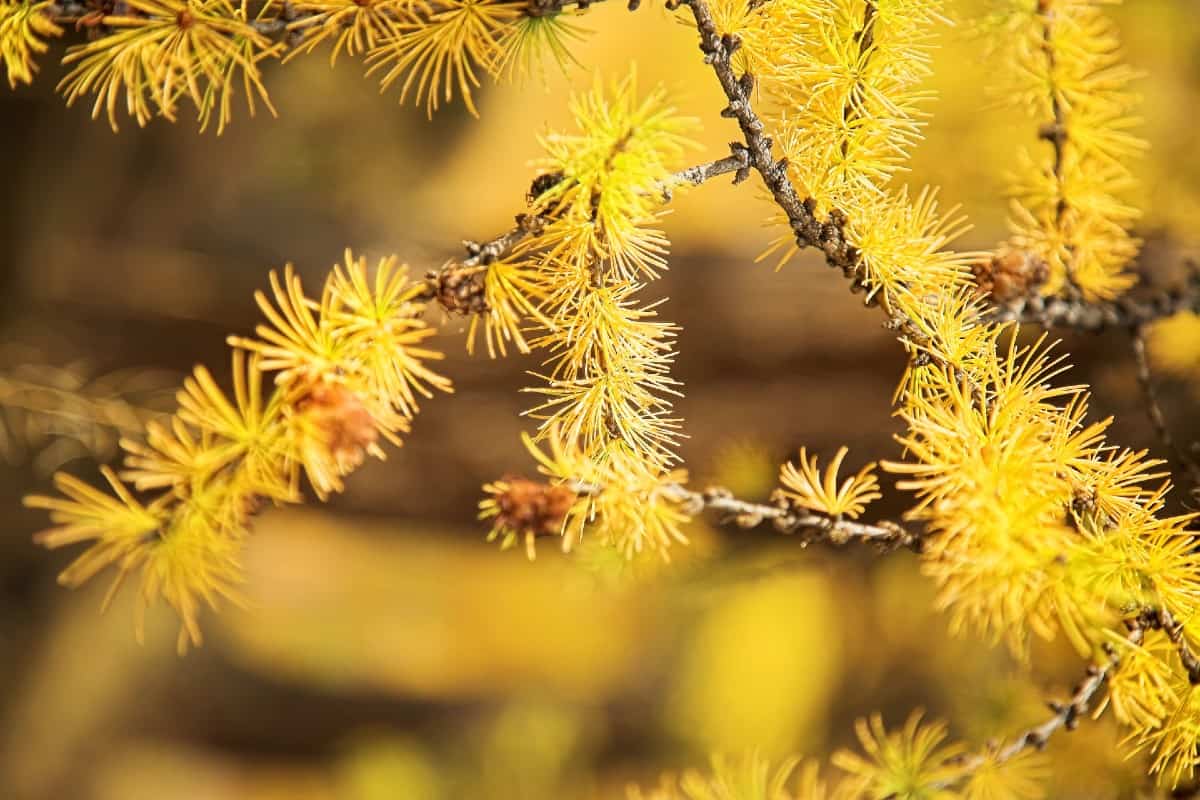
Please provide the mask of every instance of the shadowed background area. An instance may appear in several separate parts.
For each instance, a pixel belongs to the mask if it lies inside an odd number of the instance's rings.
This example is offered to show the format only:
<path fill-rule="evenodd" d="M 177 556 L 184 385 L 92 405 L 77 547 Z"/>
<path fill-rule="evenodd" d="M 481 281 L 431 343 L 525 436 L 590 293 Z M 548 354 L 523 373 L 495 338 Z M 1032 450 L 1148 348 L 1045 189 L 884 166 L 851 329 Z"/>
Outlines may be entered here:
<path fill-rule="evenodd" d="M 333 502 L 261 515 L 245 552 L 247 609 L 205 615 L 206 646 L 178 659 L 171 618 L 153 614 L 144 646 L 134 642 L 128 591 L 102 616 L 103 582 L 73 593 L 54 585 L 69 556 L 30 543 L 45 518 L 19 504 L 59 466 L 94 481 L 98 463 L 113 459 L 119 432 L 170 406 L 173 387 L 196 362 L 223 371 L 228 333 L 249 333 L 259 318 L 251 294 L 288 260 L 314 288 L 347 245 L 373 258 L 395 252 L 419 274 L 461 254 L 462 239 L 485 239 L 508 228 L 536 171 L 537 133 L 569 125 L 565 97 L 636 62 L 644 90 L 663 82 L 679 105 L 705 122 L 697 162 L 721 156 L 736 131 L 716 114 L 723 103 L 689 30 L 652 5 L 631 13 L 602 3 L 582 19 L 594 33 L 575 52 L 581 66 L 521 85 L 484 88 L 477 121 L 456 103 L 433 117 L 379 95 L 353 59 L 302 58 L 266 73 L 279 116 L 238 117 L 221 137 L 197 134 L 190 122 L 111 130 L 53 94 L 61 69 L 48 58 L 34 86 L 0 93 L 0 354 L 3 535 L 0 553 L 0 797 L 24 800 L 495 798 L 620 798 L 627 781 L 650 782 L 660 769 L 702 764 L 711 751 L 824 754 L 853 740 L 853 720 L 876 709 L 896 725 L 916 706 L 948 719 L 956 735 L 978 742 L 1041 718 L 1044 700 L 1072 682 L 1082 666 L 1064 646 L 1038 646 L 1030 669 L 983 642 L 951 638 L 913 554 L 810 548 L 768 531 L 740 532 L 697 521 L 673 562 L 631 577 L 598 554 L 570 559 L 544 546 L 536 563 L 485 544 L 475 512 L 482 482 L 534 468 L 519 440 L 534 357 L 468 357 L 460 318 L 448 319 L 436 340 L 456 392 L 426 402 L 403 448 L 355 473 Z M 675 375 L 684 382 L 685 461 L 696 483 L 718 482 L 749 498 L 766 498 L 781 464 L 802 444 L 828 459 L 841 443 L 851 446 L 849 465 L 898 456 L 890 400 L 903 366 L 903 351 L 838 274 L 807 254 L 778 271 L 754 260 L 775 235 L 755 180 L 734 188 L 724 179 L 678 197 L 665 224 L 672 241 L 671 271 L 645 291 L 668 298 L 659 313 L 682 326 Z M 1178 280 L 1200 220 L 1200 161 L 1192 132 L 1200 88 L 1200 31 L 1191 2 L 1144 0 L 1113 8 L 1146 99 L 1142 133 L 1153 147 L 1138 167 L 1145 273 L 1160 284 Z M 986 249 L 1004 236 L 1006 166 L 1037 133 L 1024 115 L 998 105 L 985 90 L 996 67 L 968 29 L 978 3 L 959 0 L 935 60 L 937 101 L 908 179 L 935 186 L 974 221 L 964 247 Z M 1161 450 L 1143 413 L 1126 337 L 1065 335 L 1076 379 L 1093 384 L 1095 415 L 1116 415 L 1114 441 Z M 1112 764 L 1116 730 L 1105 722 L 1053 741 L 1054 797 L 1136 797 L 1140 766 Z M 1160 378 L 1166 415 L 1181 441 L 1199 439 L 1200 372 Z M 889 486 L 873 515 L 898 518 L 907 498 Z"/>

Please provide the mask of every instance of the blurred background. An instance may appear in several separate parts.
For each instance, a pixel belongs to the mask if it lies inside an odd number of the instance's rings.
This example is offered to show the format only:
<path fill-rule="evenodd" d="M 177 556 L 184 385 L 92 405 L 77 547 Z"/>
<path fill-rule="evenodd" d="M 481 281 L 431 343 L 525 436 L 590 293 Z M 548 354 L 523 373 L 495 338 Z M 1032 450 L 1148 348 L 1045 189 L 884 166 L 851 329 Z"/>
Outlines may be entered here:
<path fill-rule="evenodd" d="M 261 515 L 245 554 L 249 608 L 205 616 L 206 646 L 177 658 L 172 618 L 153 616 L 144 647 L 134 641 L 128 591 L 102 616 L 103 580 L 72 594 L 54 583 L 71 556 L 30 543 L 46 518 L 19 505 L 23 493 L 45 490 L 56 467 L 93 479 L 114 453 L 118 432 L 171 405 L 174 386 L 196 362 L 225 366 L 227 332 L 249 333 L 258 317 L 252 298 L 270 269 L 292 260 L 313 287 L 348 245 L 373 257 L 396 252 L 419 273 L 460 254 L 462 238 L 485 239 L 509 227 L 530 179 L 538 132 L 569 125 L 564 98 L 600 75 L 623 76 L 635 59 L 643 88 L 664 82 L 682 108 L 704 119 L 705 160 L 723 155 L 736 130 L 715 113 L 723 104 L 689 30 L 652 3 L 634 13 L 602 3 L 580 20 L 593 33 L 575 52 L 581 66 L 518 86 L 486 87 L 476 121 L 456 103 L 433 118 L 379 95 L 358 61 L 310 56 L 266 72 L 279 117 L 239 115 L 222 137 L 200 136 L 188 122 L 112 131 L 52 93 L 62 70 L 48 57 L 34 86 L 0 93 L 0 502 L 0 797 L 21 800 L 299 800 L 620 798 L 628 781 L 652 783 L 659 771 L 703 764 L 711 751 L 824 754 L 853 742 L 853 719 L 878 709 L 895 726 L 917 706 L 949 721 L 954 735 L 978 743 L 1043 718 L 1043 698 L 1064 692 L 1082 670 L 1076 656 L 1055 644 L 1036 648 L 1031 669 L 981 641 L 952 639 L 911 554 L 801 547 L 784 536 L 692 525 L 693 544 L 667 565 L 627 570 L 589 549 L 569 560 L 544 546 L 536 563 L 485 544 L 474 513 L 481 482 L 534 467 L 519 443 L 528 357 L 468 358 L 457 318 L 437 338 L 457 392 L 426 403 L 404 448 L 356 473 L 333 502 Z M 805 256 L 777 272 L 753 260 L 774 234 L 760 225 L 769 212 L 752 181 L 734 189 L 721 181 L 676 199 L 667 223 L 674 250 L 669 274 L 646 291 L 669 298 L 661 314 L 683 326 L 676 375 L 686 384 L 684 457 L 695 482 L 719 481 L 745 497 L 766 498 L 779 465 L 804 444 L 828 459 L 840 443 L 851 446 L 850 466 L 897 455 L 889 401 L 904 362 L 879 313 L 862 310 L 838 273 Z M 1134 193 L 1145 212 L 1143 268 L 1156 282 L 1171 283 L 1200 240 L 1200 160 L 1193 131 L 1200 94 L 1200 27 L 1187 0 L 1141 0 L 1114 8 L 1133 64 L 1146 72 L 1144 135 L 1152 144 Z M 998 66 L 968 30 L 978 3 L 956 0 L 936 58 L 938 100 L 908 180 L 940 186 L 944 203 L 960 204 L 976 225 L 963 246 L 987 248 L 1004 237 L 1006 164 L 1035 136 L 1036 124 L 986 93 Z M 1126 338 L 1065 335 L 1075 368 L 1069 377 L 1094 385 L 1096 416 L 1117 415 L 1114 441 L 1160 450 L 1145 419 Z M 1140 797 L 1142 766 L 1112 757 L 1118 731 L 1103 722 L 1053 740 L 1053 798 Z M 1182 441 L 1200 438 L 1197 386 L 1186 373 L 1200 364 L 1195 326 L 1175 328 L 1161 384 L 1167 415 Z M 906 498 L 893 490 L 872 512 L 898 517 Z"/>

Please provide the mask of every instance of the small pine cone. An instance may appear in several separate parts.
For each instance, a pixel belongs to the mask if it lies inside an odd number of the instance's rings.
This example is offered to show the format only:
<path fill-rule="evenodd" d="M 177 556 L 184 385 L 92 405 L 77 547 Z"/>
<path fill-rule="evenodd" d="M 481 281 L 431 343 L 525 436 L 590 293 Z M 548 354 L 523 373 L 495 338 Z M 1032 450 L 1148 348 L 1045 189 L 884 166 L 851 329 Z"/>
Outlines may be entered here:
<path fill-rule="evenodd" d="M 429 273 L 426 279 L 435 285 L 435 298 L 445 311 L 464 315 L 485 314 L 489 309 L 485 294 L 485 273 L 482 269 L 460 267 L 451 265 L 439 271 Z"/>
<path fill-rule="evenodd" d="M 495 523 L 498 528 L 541 536 L 557 535 L 561 532 L 564 520 L 577 498 L 576 493 L 566 486 L 549 484 L 511 476 L 496 485 L 497 492 L 494 497 L 496 512 Z"/>
<path fill-rule="evenodd" d="M 1005 304 L 1034 294 L 1049 279 L 1049 268 L 1044 260 L 1032 253 L 1018 250 L 1007 250 L 994 255 L 991 259 L 973 263 L 972 268 L 979 294 L 990 297 L 996 303 Z"/>
<path fill-rule="evenodd" d="M 362 463 L 365 452 L 377 442 L 379 435 L 378 427 L 373 416 L 356 393 L 341 385 L 323 382 L 313 386 L 305 399 L 296 404 L 300 411 L 319 433 L 321 440 L 338 466 L 355 466 Z"/>

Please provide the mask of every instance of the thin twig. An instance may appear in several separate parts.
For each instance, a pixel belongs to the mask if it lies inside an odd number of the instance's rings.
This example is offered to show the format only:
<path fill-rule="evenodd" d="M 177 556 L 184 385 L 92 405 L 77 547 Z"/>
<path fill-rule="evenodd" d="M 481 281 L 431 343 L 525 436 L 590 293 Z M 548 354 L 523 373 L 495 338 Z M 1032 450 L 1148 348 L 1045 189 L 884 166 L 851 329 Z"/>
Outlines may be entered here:
<path fill-rule="evenodd" d="M 505 257 L 524 239 L 538 235 L 548 221 L 546 216 L 534 214 L 521 214 L 516 217 L 516 226 L 506 232 L 483 243 L 466 240 L 462 243 L 468 254 L 457 266 L 469 268 L 480 266 L 487 266 Z"/>
<path fill-rule="evenodd" d="M 1200 464 L 1181 446 L 1172 433 L 1163 412 L 1158 393 L 1152 374 L 1146 348 L 1144 325 L 1137 325 L 1129 330 L 1132 351 L 1136 367 L 1137 379 L 1143 395 L 1146 413 L 1159 439 L 1170 452 L 1178 465 L 1188 473 L 1193 486 L 1200 486 Z"/>
<path fill-rule="evenodd" d="M 123 9 L 113 8 L 110 13 L 104 13 L 99 5 L 93 5 L 83 0 L 56 0 L 45 7 L 44 13 L 56 24 L 68 27 L 88 28 L 103 35 L 114 30 L 105 21 L 112 17 L 143 16 Z M 283 37 L 292 23 L 314 15 L 312 12 L 295 12 L 288 3 L 278 3 L 279 10 L 277 16 L 247 19 L 246 24 L 262 35 L 273 38 Z M 295 37 L 288 37 L 288 45 L 295 45 Z M 348 19 L 343 25 L 351 24 Z"/>
<path fill-rule="evenodd" d="M 1054 27 L 1056 11 L 1052 3 L 1040 1 L 1036 10 L 1042 24 L 1042 36 L 1041 49 L 1046 59 L 1052 120 L 1042 125 L 1037 136 L 1053 145 L 1053 159 L 1052 174 L 1055 180 L 1057 196 L 1055 207 L 1055 228 L 1060 231 L 1064 230 L 1070 209 L 1065 188 L 1066 147 L 1069 137 L 1067 111 L 1055 81 L 1055 75 L 1059 60 L 1054 44 Z M 1077 255 L 1077 244 L 1073 239 L 1065 242 L 1067 254 L 1065 291 L 1074 298 L 1081 295 L 1075 276 L 1075 266 Z"/>
<path fill-rule="evenodd" d="M 702 491 L 691 490 L 680 484 L 673 484 L 667 488 L 667 494 L 693 516 L 707 510 L 720 514 L 722 522 L 731 522 L 741 528 L 750 529 L 768 521 L 781 533 L 802 535 L 804 542 L 826 542 L 840 546 L 854 540 L 876 544 L 886 548 L 907 548 L 919 552 L 922 540 L 898 523 L 887 521 L 870 524 L 795 508 L 782 500 L 772 504 L 755 503 L 738 499 L 728 490 L 722 487 L 709 487 Z"/>
<path fill-rule="evenodd" d="M 1027 729 L 999 748 L 988 748 L 981 752 L 967 756 L 959 764 L 962 774 L 946 784 L 957 783 L 986 764 L 1000 764 L 1011 760 L 1027 749 L 1042 750 L 1055 733 L 1061 729 L 1074 730 L 1080 719 L 1087 715 L 1093 700 L 1100 691 L 1118 662 L 1111 660 L 1104 665 L 1089 665 L 1084 679 L 1079 683 L 1071 697 L 1065 702 L 1051 702 L 1052 716 L 1040 724 Z"/>
<path fill-rule="evenodd" d="M 921 538 L 898 523 L 890 521 L 867 523 L 796 508 L 782 499 L 769 503 L 760 503 L 739 499 L 724 487 L 712 486 L 698 492 L 678 483 L 670 483 L 661 488 L 661 494 L 678 505 L 691 516 L 697 516 L 707 511 L 716 513 L 721 523 L 733 524 L 742 529 L 751 529 L 769 521 L 780 533 L 801 535 L 804 544 L 819 542 L 841 545 L 854 541 L 876 544 L 886 549 L 907 548 L 919 553 L 922 543 Z M 603 486 L 574 480 L 566 485 L 580 495 L 596 495 L 603 491 Z"/>
<path fill-rule="evenodd" d="M 711 179 L 729 173 L 735 173 L 734 184 L 741 183 L 749 174 L 749 159 L 747 151 L 735 148 L 732 154 L 724 158 L 693 166 L 675 173 L 667 180 L 663 182 L 662 194 L 664 202 L 670 202 L 673 198 L 673 188 L 684 183 L 698 186 Z"/>
<path fill-rule="evenodd" d="M 1062 190 L 1065 169 L 1066 145 L 1069 136 L 1067 126 L 1066 112 L 1056 87 L 1052 81 L 1049 90 L 1053 119 L 1041 127 L 1038 132 L 1039 138 L 1047 141 L 1053 146 L 1053 174 L 1058 186 L 1059 196 L 1056 206 L 1057 222 L 1060 226 L 1069 208 Z M 1057 67 L 1058 59 L 1054 48 L 1053 33 L 1054 11 L 1049 3 L 1040 3 L 1038 10 L 1042 23 L 1042 36 L 1041 49 L 1047 60 L 1047 73 L 1052 76 Z"/>
<path fill-rule="evenodd" d="M 801 247 L 814 247 L 823 251 L 827 263 L 842 269 L 845 276 L 859 281 L 859 252 L 846 241 L 844 228 L 847 221 L 844 213 L 837 209 L 831 210 L 824 221 L 816 217 L 816 204 L 811 198 L 802 200 L 788 177 L 786 160 L 776 161 L 773 154 L 773 141 L 765 132 L 765 126 L 750 103 L 755 81 L 749 73 L 737 77 L 731 57 L 742 44 L 736 36 L 720 33 L 705 0 L 668 0 L 669 9 L 685 4 L 689 7 L 700 35 L 700 48 L 719 81 L 728 102 L 721 116 L 736 119 L 745 142 L 733 144 L 735 151 L 744 149 L 748 154 L 751 167 L 760 174 L 775 202 L 787 217 L 797 244 Z"/>
<path fill-rule="evenodd" d="M 874 26 L 877 14 L 877 9 L 874 0 L 867 0 L 864 6 L 862 26 L 853 36 L 859 47 L 859 62 L 864 61 L 874 43 Z M 861 107 L 864 100 L 865 88 L 860 78 L 852 88 L 843 107 L 843 130 L 848 131 L 853 127 L 853 122 L 861 116 Z M 848 132 L 842 139 L 840 149 L 844 159 L 849 156 L 850 138 Z"/>

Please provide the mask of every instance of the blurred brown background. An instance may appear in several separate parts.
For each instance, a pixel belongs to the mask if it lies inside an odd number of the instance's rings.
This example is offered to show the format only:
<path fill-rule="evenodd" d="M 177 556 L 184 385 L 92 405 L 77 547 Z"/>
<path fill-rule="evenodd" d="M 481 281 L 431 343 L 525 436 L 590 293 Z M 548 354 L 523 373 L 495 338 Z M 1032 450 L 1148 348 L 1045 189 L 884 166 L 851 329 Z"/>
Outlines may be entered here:
<path fill-rule="evenodd" d="M 70 554 L 38 550 L 29 538 L 46 520 L 20 507 L 21 495 L 46 488 L 52 465 L 95 478 L 95 454 L 111 458 L 113 441 L 61 442 L 14 406 L 5 411 L 0 566 L 0 797 L 22 800 L 506 798 L 619 798 L 624 783 L 702 761 L 715 749 L 823 755 L 852 739 L 852 719 L 876 709 L 895 725 L 918 705 L 950 720 L 955 734 L 976 742 L 1041 717 L 1040 700 L 1073 680 L 1081 665 L 1057 646 L 1038 649 L 1032 671 L 978 641 L 952 641 L 910 554 L 800 549 L 784 537 L 694 527 L 695 546 L 653 577 L 624 578 L 598 553 L 568 561 L 545 547 L 536 564 L 485 545 L 473 514 L 482 481 L 533 467 L 519 443 L 530 357 L 468 358 L 458 320 L 450 320 L 437 340 L 458 391 L 426 403 L 404 448 L 358 472 L 331 504 L 263 515 L 245 555 L 251 609 L 206 616 L 207 646 L 181 659 L 174 654 L 172 620 L 155 616 L 145 647 L 134 643 L 127 594 L 101 617 L 102 582 L 73 594 L 54 585 Z M 119 389 L 151 409 L 195 362 L 224 367 L 226 333 L 249 331 L 258 319 L 252 296 L 270 269 L 292 260 L 313 287 L 348 245 L 373 257 L 396 252 L 420 273 L 459 253 L 458 242 L 503 231 L 520 208 L 541 130 L 567 125 L 567 91 L 625 73 L 635 58 L 642 87 L 665 82 L 683 108 L 705 120 L 703 160 L 720 156 L 735 131 L 715 114 L 722 104 L 688 30 L 656 6 L 629 12 L 598 6 L 582 20 L 595 33 L 576 53 L 583 67 L 522 86 L 487 87 L 475 121 L 457 104 L 427 121 L 421 111 L 380 96 L 352 58 L 331 69 L 319 54 L 267 71 L 280 118 L 239 116 L 222 138 L 163 123 L 113 133 L 52 93 L 62 69 L 48 57 L 36 85 L 0 97 L 0 399 L 22 381 L 67 385 L 105 375 L 97 396 Z M 678 198 L 667 224 L 675 247 L 670 273 L 646 294 L 670 297 L 662 315 L 683 325 L 676 374 L 685 383 L 686 461 L 696 482 L 719 481 L 748 496 L 766 497 L 779 464 L 803 444 L 827 457 L 848 443 L 852 465 L 897 455 L 889 401 L 903 363 L 900 348 L 834 272 L 805 257 L 778 271 L 752 261 L 774 234 L 760 226 L 769 211 L 751 182 L 735 189 L 722 182 Z M 1154 147 L 1139 169 L 1147 270 L 1168 283 L 1198 240 L 1200 169 L 1193 126 L 1200 93 L 1200 33 L 1193 1 L 1139 0 L 1116 9 L 1133 64 L 1147 72 L 1144 134 Z M 983 89 L 999 67 L 967 30 L 978 3 L 958 0 L 936 61 L 939 100 L 908 180 L 939 185 L 946 204 L 961 204 L 976 226 L 963 246 L 986 248 L 1003 237 L 1005 166 L 1037 129 L 1021 112 L 1001 107 Z M 1119 335 L 1064 337 L 1079 378 L 1094 385 L 1096 415 L 1116 414 L 1115 441 L 1157 448 L 1141 410 L 1126 340 Z M 1109 757 L 1116 731 L 1098 724 L 1054 744 L 1055 797 L 1134 797 L 1138 770 Z M 1172 377 L 1163 384 L 1167 413 L 1184 441 L 1200 437 L 1194 386 Z M 893 491 L 873 513 L 898 517 L 905 498 Z"/>

